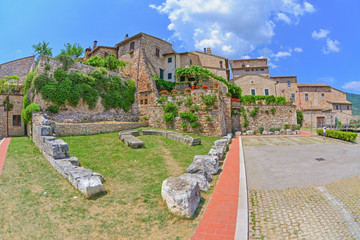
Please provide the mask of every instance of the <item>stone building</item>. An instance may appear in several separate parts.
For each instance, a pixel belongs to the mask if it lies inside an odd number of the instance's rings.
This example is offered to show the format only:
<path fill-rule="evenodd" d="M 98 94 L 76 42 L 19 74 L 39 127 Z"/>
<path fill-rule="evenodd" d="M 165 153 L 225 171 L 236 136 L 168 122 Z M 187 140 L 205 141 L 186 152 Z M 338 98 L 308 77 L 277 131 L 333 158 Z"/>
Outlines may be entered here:
<path fill-rule="evenodd" d="M 21 113 L 23 106 L 23 95 L 17 94 L 0 94 L 0 137 L 13 136 L 24 136 L 26 132 L 26 127 L 21 118 Z M 9 110 L 11 111 L 6 111 L 6 107 L 4 105 L 4 101 L 5 101 L 8 96 L 9 98 L 9 102 L 13 107 Z"/>
<path fill-rule="evenodd" d="M 34 66 L 35 64 L 34 60 L 35 56 L 31 56 L 27 57 L 0 64 L 0 79 L 5 77 L 7 74 L 8 76 L 17 75 L 19 78 L 19 84 L 24 84 L 26 76 Z"/>
<path fill-rule="evenodd" d="M 234 60 L 230 61 L 231 68 L 233 72 L 233 77 L 232 82 L 241 87 L 243 91 L 243 95 L 271 95 L 284 97 L 289 101 L 293 101 L 297 109 L 303 111 L 304 117 L 304 127 L 310 127 L 312 122 L 312 127 L 320 127 L 324 125 L 335 125 L 336 120 L 344 123 L 348 123 L 356 117 L 352 116 L 352 103 L 346 100 L 346 93 L 325 84 L 298 84 L 296 76 L 286 76 L 270 77 L 269 70 L 267 63 L 267 59 L 247 59 L 243 60 Z"/>

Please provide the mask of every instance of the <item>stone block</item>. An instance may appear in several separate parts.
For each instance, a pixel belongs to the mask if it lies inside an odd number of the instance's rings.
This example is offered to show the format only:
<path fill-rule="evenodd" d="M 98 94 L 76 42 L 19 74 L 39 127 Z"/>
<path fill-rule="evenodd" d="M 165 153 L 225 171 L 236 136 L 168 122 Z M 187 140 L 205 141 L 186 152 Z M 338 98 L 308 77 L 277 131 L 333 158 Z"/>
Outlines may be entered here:
<path fill-rule="evenodd" d="M 208 154 L 208 155 L 213 156 L 217 156 L 220 160 L 223 159 L 225 151 L 226 150 L 222 147 L 217 147 L 213 146 L 210 150 Z"/>
<path fill-rule="evenodd" d="M 164 201 L 167 205 L 170 212 L 180 217 L 190 218 L 193 216 L 200 201 L 201 195 L 200 188 L 197 182 L 188 180 L 183 178 L 171 177 L 163 181 L 162 186 L 161 194 Z"/>
<path fill-rule="evenodd" d="M 196 174 L 200 174 L 204 176 L 208 182 L 211 182 L 213 179 L 211 174 L 211 170 L 204 162 L 200 160 L 197 160 L 192 162 L 186 171 L 187 173 Z"/>
<path fill-rule="evenodd" d="M 131 135 L 121 135 L 120 139 L 128 146 L 135 149 L 139 148 L 143 148 L 145 147 L 145 143 L 137 138 Z"/>
<path fill-rule="evenodd" d="M 262 135 L 268 135 L 268 132 L 264 130 L 262 133 Z"/>
<path fill-rule="evenodd" d="M 275 134 L 276 135 L 280 135 L 280 131 L 275 131 L 274 135 Z"/>
<path fill-rule="evenodd" d="M 248 135 L 253 135 L 253 131 L 251 130 L 247 130 L 246 133 Z"/>
<path fill-rule="evenodd" d="M 185 179 L 189 181 L 193 181 L 197 183 L 199 186 L 201 191 L 208 191 L 210 187 L 210 185 L 209 183 L 203 175 L 199 174 L 194 174 L 186 173 L 182 175 L 178 178 L 181 178 Z"/>
<path fill-rule="evenodd" d="M 240 131 L 236 132 L 235 133 L 236 136 L 241 136 L 242 134 L 242 132 Z"/>
<path fill-rule="evenodd" d="M 50 141 L 46 141 L 44 145 L 44 151 L 55 159 L 60 159 L 69 157 L 69 151 L 68 144 L 62 140 L 56 139 L 57 140 Z"/>
<path fill-rule="evenodd" d="M 209 169 L 211 174 L 217 174 L 219 165 L 219 158 L 217 156 L 203 155 L 196 155 L 193 160 L 194 161 L 198 161 L 198 160 L 203 162 Z"/>
<path fill-rule="evenodd" d="M 274 135 L 274 132 L 269 132 L 268 135 Z"/>
<path fill-rule="evenodd" d="M 286 134 L 286 133 L 285 129 L 281 129 L 280 132 L 280 134 L 283 134 L 281 135 L 285 134 Z"/>
<path fill-rule="evenodd" d="M 84 176 L 86 177 L 81 177 L 77 179 L 77 186 L 80 192 L 82 192 L 85 196 L 89 198 L 97 194 L 102 192 L 106 192 L 106 190 L 103 185 L 99 177 L 97 176 Z"/>
<path fill-rule="evenodd" d="M 46 119 L 44 119 L 41 124 L 46 126 L 50 126 L 51 123 L 50 120 Z"/>

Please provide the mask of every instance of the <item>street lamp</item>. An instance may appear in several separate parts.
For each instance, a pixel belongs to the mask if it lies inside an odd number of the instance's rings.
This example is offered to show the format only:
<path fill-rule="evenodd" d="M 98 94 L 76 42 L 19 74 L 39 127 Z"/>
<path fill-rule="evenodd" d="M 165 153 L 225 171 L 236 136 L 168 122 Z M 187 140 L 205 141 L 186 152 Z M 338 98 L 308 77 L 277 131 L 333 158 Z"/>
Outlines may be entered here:
<path fill-rule="evenodd" d="M 312 123 L 313 125 L 312 118 L 312 98 L 310 98 L 311 110 L 311 134 L 312 132 Z"/>

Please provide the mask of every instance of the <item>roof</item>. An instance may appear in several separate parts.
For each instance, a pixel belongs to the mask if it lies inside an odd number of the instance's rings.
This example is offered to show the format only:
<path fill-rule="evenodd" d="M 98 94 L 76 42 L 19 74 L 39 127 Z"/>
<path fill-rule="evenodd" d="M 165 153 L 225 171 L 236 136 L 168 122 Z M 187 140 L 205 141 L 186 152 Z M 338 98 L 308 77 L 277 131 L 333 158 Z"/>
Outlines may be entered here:
<path fill-rule="evenodd" d="M 297 78 L 297 76 L 273 76 L 275 77 L 270 77 L 273 78 Z"/>
<path fill-rule="evenodd" d="M 328 103 L 335 104 L 342 104 L 351 105 L 352 103 L 351 102 L 346 100 L 343 101 L 337 100 L 333 101 L 327 101 Z"/>
<path fill-rule="evenodd" d="M 314 83 L 312 84 L 298 84 L 298 87 L 330 87 L 329 85 L 325 84 L 318 83 Z"/>
<path fill-rule="evenodd" d="M 26 59 L 29 58 L 33 58 L 34 60 L 35 56 L 35 55 L 31 56 L 30 56 L 18 59 L 7 62 L 0 64 L 1 65 L 7 64 L 13 62 L 20 60 Z"/>
<path fill-rule="evenodd" d="M 114 46 L 118 47 L 120 45 L 133 40 L 141 36 L 148 36 L 164 42 L 168 44 L 172 45 L 172 44 L 164 40 L 153 36 L 145 33 L 144 33 L 141 32 L 137 34 L 133 36 L 128 38 L 129 39 L 125 39 Z"/>
<path fill-rule="evenodd" d="M 234 60 L 230 60 L 230 62 L 240 62 L 247 61 L 262 60 L 266 60 L 267 63 L 268 59 L 269 58 L 258 58 L 254 59 L 244 59 Z"/>
<path fill-rule="evenodd" d="M 118 48 L 116 47 L 102 46 L 98 46 L 90 52 L 89 55 L 93 54 L 94 52 L 101 48 L 114 49 L 115 50 Z"/>
<path fill-rule="evenodd" d="M 206 55 L 208 55 L 220 58 L 224 59 L 228 59 L 227 58 L 220 56 L 209 53 L 206 53 L 198 51 L 193 51 L 189 53 L 198 53 Z"/>

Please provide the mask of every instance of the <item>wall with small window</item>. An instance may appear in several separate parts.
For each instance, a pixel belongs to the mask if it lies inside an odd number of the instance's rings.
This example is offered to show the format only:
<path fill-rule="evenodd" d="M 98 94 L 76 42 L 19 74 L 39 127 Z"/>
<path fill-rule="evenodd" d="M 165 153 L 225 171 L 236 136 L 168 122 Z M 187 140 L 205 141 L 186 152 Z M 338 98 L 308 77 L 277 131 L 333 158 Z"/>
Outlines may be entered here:
<path fill-rule="evenodd" d="M 23 122 L 21 118 L 21 114 L 23 103 L 23 96 L 21 95 L 5 94 L 0 94 L 0 102 L 3 103 L 6 99 L 6 97 L 9 97 L 9 102 L 14 106 L 11 110 L 7 112 L 4 106 L 0 106 L 0 137 L 6 137 L 7 135 L 12 136 L 24 136 L 25 134 L 25 127 Z"/>
<path fill-rule="evenodd" d="M 242 94 L 245 95 L 275 95 L 276 97 L 276 82 L 272 80 L 269 78 L 259 75 L 244 75 L 234 79 L 234 83 L 238 86 L 242 88 Z"/>

